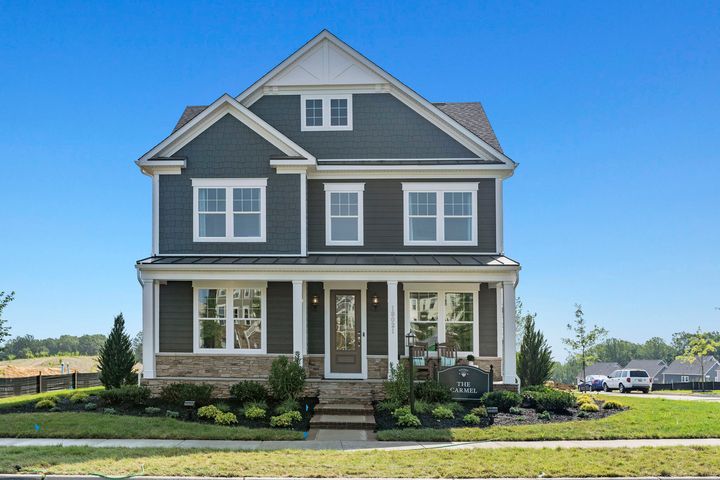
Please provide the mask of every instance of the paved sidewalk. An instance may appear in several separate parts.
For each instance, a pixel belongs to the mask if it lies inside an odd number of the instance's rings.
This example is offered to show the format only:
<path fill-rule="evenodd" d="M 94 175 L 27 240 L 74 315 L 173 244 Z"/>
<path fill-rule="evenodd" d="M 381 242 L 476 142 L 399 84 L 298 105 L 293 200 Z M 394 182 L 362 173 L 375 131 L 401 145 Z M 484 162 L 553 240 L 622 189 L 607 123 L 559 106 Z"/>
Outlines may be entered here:
<path fill-rule="evenodd" d="M 317 480 L 319 478 L 283 477 L 179 477 L 157 476 L 144 476 L 128 477 L 143 480 L 218 480 L 218 478 L 225 480 Z M 28 474 L 0 474 L 0 479 L 48 480 L 86 480 L 91 479 L 96 480 L 100 477 L 96 475 L 50 475 Z M 720 477 L 612 477 L 612 480 L 720 480 Z M 352 477 L 326 477 L 322 480 L 439 480 L 437 479 L 409 478 L 368 477 L 370 478 Z M 552 480 L 607 480 L 609 477 L 584 477 L 580 478 L 572 477 L 556 477 Z M 494 480 L 525 480 L 517 478 L 495 478 Z M 482 478 L 468 478 L 463 480 L 489 480 Z"/>
<path fill-rule="evenodd" d="M 194 448 L 253 451 L 264 450 L 404 450 L 427 449 L 487 449 L 510 448 L 626 448 L 692 446 L 709 446 L 720 447 L 720 438 L 704 439 L 653 439 L 607 440 L 557 441 L 498 441 L 476 442 L 393 442 L 330 440 L 302 441 L 245 441 L 223 440 L 174 440 L 152 439 L 58 439 L 0 438 L 0 447 L 62 446 L 67 447 L 71 446 L 145 448 Z"/>

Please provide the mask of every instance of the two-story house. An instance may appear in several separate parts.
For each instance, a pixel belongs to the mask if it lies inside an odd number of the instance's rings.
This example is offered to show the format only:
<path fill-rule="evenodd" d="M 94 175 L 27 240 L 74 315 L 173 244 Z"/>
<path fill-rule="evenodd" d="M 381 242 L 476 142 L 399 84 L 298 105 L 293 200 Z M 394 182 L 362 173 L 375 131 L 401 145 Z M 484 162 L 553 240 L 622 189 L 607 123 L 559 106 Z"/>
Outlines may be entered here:
<path fill-rule="evenodd" d="M 374 392 L 406 353 L 405 335 L 412 330 L 420 342 L 454 344 L 462 358 L 471 353 L 480 367 L 494 366 L 496 383 L 515 384 L 515 292 L 520 265 L 503 254 L 503 181 L 513 175 L 516 164 L 504 154 L 480 103 L 431 103 L 330 33 L 324 30 L 238 96 L 223 95 L 208 106 L 187 107 L 172 133 L 135 162 L 152 181 L 152 255 L 137 262 L 143 302 L 144 381 L 152 386 L 178 381 L 215 383 L 221 391 L 240 379 L 266 379 L 273 358 L 298 353 L 307 369 L 310 385 L 341 383 Z"/>

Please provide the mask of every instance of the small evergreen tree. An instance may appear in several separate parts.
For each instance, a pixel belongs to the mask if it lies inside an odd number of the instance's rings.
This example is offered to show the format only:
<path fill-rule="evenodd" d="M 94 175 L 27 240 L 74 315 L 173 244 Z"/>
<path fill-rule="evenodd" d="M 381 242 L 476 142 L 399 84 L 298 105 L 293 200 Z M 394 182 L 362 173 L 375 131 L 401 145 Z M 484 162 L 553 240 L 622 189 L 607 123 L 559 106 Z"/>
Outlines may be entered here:
<path fill-rule="evenodd" d="M 102 384 L 107 388 L 116 388 L 126 384 L 131 384 L 135 382 L 136 376 L 132 370 L 135 362 L 131 341 L 125 330 L 125 323 L 122 313 L 114 318 L 114 325 L 105 343 L 99 352 L 98 365 L 100 373 L 99 378 Z"/>
<path fill-rule="evenodd" d="M 517 360 L 517 373 L 523 386 L 541 385 L 550 378 L 554 365 L 552 358 L 552 352 L 543 334 L 535 328 L 534 316 L 528 316 L 525 320 L 522 341 Z"/>

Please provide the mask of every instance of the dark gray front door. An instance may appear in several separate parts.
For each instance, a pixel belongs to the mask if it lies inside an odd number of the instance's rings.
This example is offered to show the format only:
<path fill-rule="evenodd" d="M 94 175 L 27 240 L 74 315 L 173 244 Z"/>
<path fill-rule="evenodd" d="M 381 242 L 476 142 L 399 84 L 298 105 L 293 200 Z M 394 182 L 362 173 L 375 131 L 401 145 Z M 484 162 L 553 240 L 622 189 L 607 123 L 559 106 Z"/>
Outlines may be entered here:
<path fill-rule="evenodd" d="M 331 373 L 362 373 L 361 352 L 361 322 L 360 318 L 361 295 L 359 290 L 331 290 L 330 299 L 330 337 Z"/>

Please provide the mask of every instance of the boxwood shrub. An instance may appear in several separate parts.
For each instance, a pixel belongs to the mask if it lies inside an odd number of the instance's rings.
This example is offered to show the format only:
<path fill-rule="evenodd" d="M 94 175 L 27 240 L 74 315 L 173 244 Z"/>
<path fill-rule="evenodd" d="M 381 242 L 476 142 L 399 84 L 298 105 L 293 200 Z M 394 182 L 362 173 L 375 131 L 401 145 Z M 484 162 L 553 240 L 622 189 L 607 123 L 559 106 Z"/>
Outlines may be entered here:
<path fill-rule="evenodd" d="M 100 391 L 98 394 L 100 398 L 104 403 L 112 405 L 145 405 L 150 396 L 150 391 L 147 387 L 134 385 L 123 385 L 123 386 Z"/>
<path fill-rule="evenodd" d="M 263 384 L 253 381 L 242 381 L 230 387 L 230 393 L 232 397 L 236 399 L 239 403 L 244 404 L 248 402 L 256 402 L 267 401 L 268 397 L 268 390 Z"/>
<path fill-rule="evenodd" d="M 441 403 L 451 401 L 451 392 L 448 387 L 434 380 L 428 380 L 415 385 L 415 397 L 429 403 Z"/>
<path fill-rule="evenodd" d="M 214 387 L 211 385 L 205 384 L 173 383 L 162 387 L 160 394 L 160 398 L 167 403 L 175 405 L 182 405 L 184 401 L 195 401 L 197 406 L 202 406 L 210 404 Z"/>
<path fill-rule="evenodd" d="M 532 397 L 534 404 L 533 408 L 538 412 L 548 411 L 554 413 L 562 413 L 575 406 L 576 402 L 575 396 L 570 393 L 557 390 L 552 390 L 545 392 L 533 392 Z"/>
<path fill-rule="evenodd" d="M 493 391 L 491 392 L 486 392 L 482 397 L 481 402 L 487 407 L 497 407 L 499 411 L 507 413 L 511 407 L 517 407 L 521 405 L 522 401 L 522 397 L 517 393 L 509 391 Z"/>

